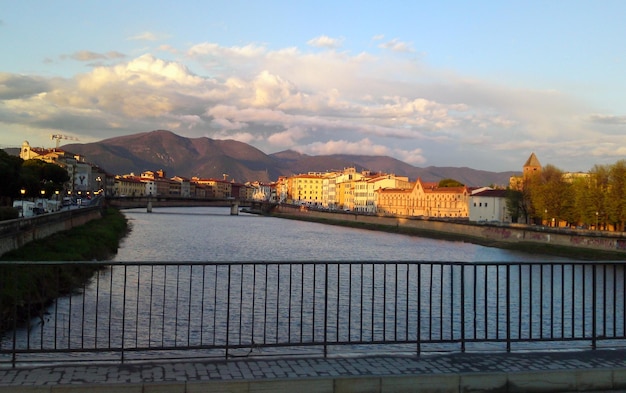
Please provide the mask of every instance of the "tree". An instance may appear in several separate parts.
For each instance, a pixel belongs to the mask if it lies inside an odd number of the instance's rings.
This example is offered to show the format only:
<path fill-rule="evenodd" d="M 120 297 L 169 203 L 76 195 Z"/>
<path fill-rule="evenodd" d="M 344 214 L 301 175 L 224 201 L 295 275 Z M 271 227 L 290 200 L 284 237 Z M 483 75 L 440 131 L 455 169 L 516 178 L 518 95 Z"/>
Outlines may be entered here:
<path fill-rule="evenodd" d="M 454 179 L 446 178 L 448 179 L 443 179 L 439 182 L 438 186 L 443 188 L 446 187 L 461 187 L 465 185 L 463 184 L 458 181 Z"/>
<path fill-rule="evenodd" d="M 615 230 L 620 231 L 624 230 L 626 219 L 626 160 L 621 160 L 610 167 L 609 171 L 607 193 L 608 198 L 606 199 L 607 217 L 610 223 L 614 224 Z"/>
<path fill-rule="evenodd" d="M 56 190 L 62 189 L 64 184 L 71 179 L 66 169 L 54 164 L 45 162 L 41 160 L 31 159 L 24 162 L 22 166 L 21 177 L 22 182 L 29 195 L 39 195 L 43 189 L 46 195 L 51 195 Z"/>
<path fill-rule="evenodd" d="M 539 175 L 534 177 L 531 182 L 530 195 L 534 211 L 547 221 L 549 226 L 553 218 L 556 226 L 561 218 L 567 219 L 567 208 L 571 203 L 569 198 L 571 195 L 570 191 L 571 185 L 563 179 L 563 172 L 551 164 L 544 167 Z"/>
<path fill-rule="evenodd" d="M 5 205 L 10 204 L 10 201 L 20 195 L 19 191 L 21 187 L 20 178 L 20 173 L 23 161 L 21 158 L 7 154 L 4 150 L 0 150 L 0 205 Z"/>

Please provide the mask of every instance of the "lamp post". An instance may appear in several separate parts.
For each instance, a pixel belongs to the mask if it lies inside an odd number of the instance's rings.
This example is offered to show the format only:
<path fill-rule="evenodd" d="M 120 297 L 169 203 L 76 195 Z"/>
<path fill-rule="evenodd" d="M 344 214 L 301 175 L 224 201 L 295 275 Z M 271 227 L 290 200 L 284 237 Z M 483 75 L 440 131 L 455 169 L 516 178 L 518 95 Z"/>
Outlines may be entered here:
<path fill-rule="evenodd" d="M 26 191 L 23 187 L 20 191 L 21 195 L 21 202 L 22 206 L 21 213 L 22 219 L 24 216 L 24 199 L 26 192 Z"/>
<path fill-rule="evenodd" d="M 596 217 L 596 221 L 595 230 L 598 231 L 598 227 L 599 213 L 597 210 L 595 213 Z"/>
<path fill-rule="evenodd" d="M 547 209 L 544 209 L 544 218 L 546 222 L 546 225 L 550 226 L 549 225 L 549 224 L 547 216 Z"/>

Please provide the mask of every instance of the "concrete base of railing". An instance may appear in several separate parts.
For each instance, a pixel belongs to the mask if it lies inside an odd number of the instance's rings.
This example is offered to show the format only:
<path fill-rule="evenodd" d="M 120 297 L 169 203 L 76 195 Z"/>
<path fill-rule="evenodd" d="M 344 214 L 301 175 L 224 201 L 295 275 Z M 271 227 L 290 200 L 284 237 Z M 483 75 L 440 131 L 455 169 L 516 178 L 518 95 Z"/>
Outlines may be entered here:
<path fill-rule="evenodd" d="M 46 214 L 37 216 L 4 221 L 0 222 L 0 255 L 23 246 L 34 240 L 42 239 L 55 233 L 83 225 L 92 220 L 102 217 L 100 207 L 94 206 Z"/>

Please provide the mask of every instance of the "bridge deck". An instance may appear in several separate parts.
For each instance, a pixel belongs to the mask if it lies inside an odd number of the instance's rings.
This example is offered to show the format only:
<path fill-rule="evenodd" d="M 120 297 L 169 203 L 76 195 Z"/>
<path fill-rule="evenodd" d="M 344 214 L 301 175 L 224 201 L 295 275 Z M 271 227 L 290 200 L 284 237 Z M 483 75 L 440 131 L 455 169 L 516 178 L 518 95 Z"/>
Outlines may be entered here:
<path fill-rule="evenodd" d="M 225 361 L 168 362 L 131 364 L 63 365 L 0 369 L 0 392 L 76 392 L 80 391 L 101 392 L 231 392 L 276 391 L 325 392 L 470 392 L 488 391 L 493 392 L 529 392 L 626 391 L 626 350 L 609 350 L 533 353 L 463 353 L 430 355 L 418 357 L 378 356 L 349 358 L 245 359 Z"/>

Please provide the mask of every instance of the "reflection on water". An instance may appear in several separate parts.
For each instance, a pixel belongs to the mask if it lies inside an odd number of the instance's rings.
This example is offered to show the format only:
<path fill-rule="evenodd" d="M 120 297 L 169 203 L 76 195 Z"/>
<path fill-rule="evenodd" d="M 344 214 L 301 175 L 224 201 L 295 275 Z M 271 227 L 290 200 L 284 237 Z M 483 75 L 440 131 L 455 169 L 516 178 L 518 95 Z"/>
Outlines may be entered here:
<path fill-rule="evenodd" d="M 293 350 L 308 351 L 312 344 L 335 343 L 350 344 L 334 351 L 372 351 L 372 347 L 361 345 L 367 342 L 409 343 L 400 350 L 445 350 L 447 341 L 457 350 L 460 340 L 475 349 L 502 349 L 506 341 L 551 340 L 550 349 L 571 345 L 565 340 L 587 338 L 594 334 L 606 337 L 623 337 L 624 333 L 624 271 L 621 265 L 578 265 L 559 259 L 474 245 L 251 215 L 230 216 L 226 208 L 155 209 L 151 214 L 138 210 L 126 212 L 133 227 L 115 259 L 115 264 L 97 273 L 80 293 L 56 300 L 42 320 L 33 320 L 30 327 L 17 331 L 17 347 L 23 349 L 141 350 L 158 347 L 167 349 L 158 356 L 177 356 L 180 347 L 197 348 L 203 356 L 222 355 L 227 346 L 230 351 L 253 351 L 259 346 L 308 345 Z M 151 264 L 165 261 L 197 261 L 189 264 Z M 11 337 L 4 337 L 1 349 L 11 348 Z M 418 261 L 455 261 L 468 263 L 431 263 Z M 548 260 L 554 263 L 541 265 L 535 262 Z M 264 348 L 265 353 L 282 349 Z M 379 350 L 390 351 L 388 343 Z M 207 264 L 203 261 L 232 263 Z"/>
<path fill-rule="evenodd" d="M 411 261 L 533 261 L 562 260 L 555 257 L 492 248 L 468 243 L 447 241 L 373 231 L 241 213 L 237 216 L 230 216 L 230 208 L 170 208 L 154 209 L 152 214 L 142 209 L 124 211 L 132 226 L 132 230 L 118 251 L 115 261 L 299 261 L 303 260 L 380 261 L 396 260 Z"/>

